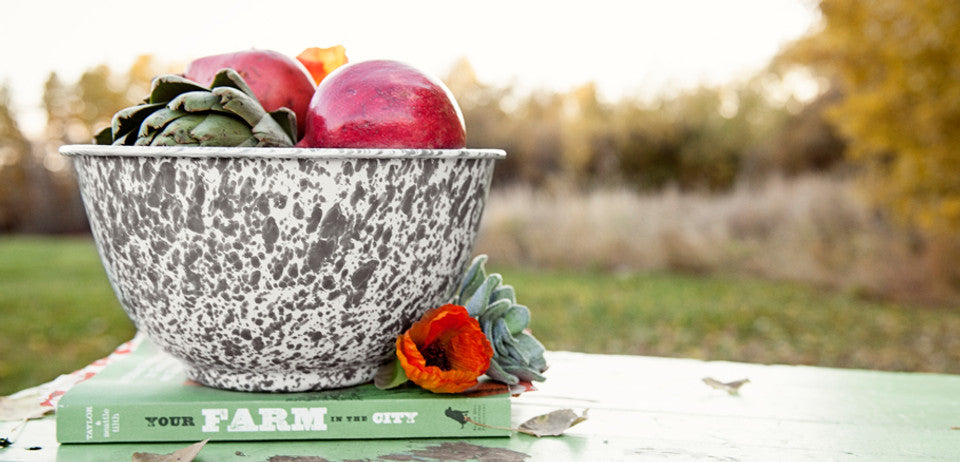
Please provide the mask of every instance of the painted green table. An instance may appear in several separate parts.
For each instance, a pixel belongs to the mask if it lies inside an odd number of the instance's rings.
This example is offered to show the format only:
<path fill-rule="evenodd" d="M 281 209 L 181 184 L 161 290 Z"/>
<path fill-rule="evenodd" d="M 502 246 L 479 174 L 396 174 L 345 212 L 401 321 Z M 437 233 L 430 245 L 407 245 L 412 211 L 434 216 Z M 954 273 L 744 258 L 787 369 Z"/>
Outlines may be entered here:
<path fill-rule="evenodd" d="M 208 443 L 196 461 L 304 461 L 367 460 L 410 461 L 458 460 L 510 461 L 533 460 L 559 461 L 656 460 L 960 460 L 960 375 L 914 374 L 657 358 L 550 352 L 548 379 L 538 390 L 513 399 L 513 423 L 554 410 L 570 408 L 578 412 L 589 408 L 589 420 L 570 429 L 565 436 L 540 438 L 519 434 L 506 438 L 411 440 L 242 443 Z M 185 444 L 134 444 L 58 445 L 54 439 L 55 421 L 49 416 L 27 423 L 13 434 L 14 444 L 0 451 L 0 460 L 130 460 L 134 452 L 170 453 Z M 724 381 L 750 379 L 737 396 L 704 384 L 705 376 Z M 9 437 L 17 422 L 0 422 L 0 436 Z"/>

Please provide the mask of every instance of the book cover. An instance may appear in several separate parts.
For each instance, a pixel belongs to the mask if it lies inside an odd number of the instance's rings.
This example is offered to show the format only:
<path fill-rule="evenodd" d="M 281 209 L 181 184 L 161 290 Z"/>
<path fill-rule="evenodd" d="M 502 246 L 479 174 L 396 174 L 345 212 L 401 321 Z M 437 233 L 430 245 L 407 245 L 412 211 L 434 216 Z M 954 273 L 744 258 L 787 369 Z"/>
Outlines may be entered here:
<path fill-rule="evenodd" d="M 467 437 L 509 436 L 510 431 L 482 427 L 469 422 L 464 417 L 487 425 L 510 427 L 510 394 L 507 387 L 496 384 L 496 393 L 483 396 L 435 394 L 408 384 L 391 390 L 381 390 L 370 384 L 334 390 L 296 393 L 257 393 L 220 390 L 199 385 L 187 378 L 180 363 L 144 339 L 130 352 L 117 358 L 93 376 L 75 385 L 58 400 L 56 409 L 57 439 L 62 443 L 140 442 L 223 440 L 369 439 L 378 438 Z"/>

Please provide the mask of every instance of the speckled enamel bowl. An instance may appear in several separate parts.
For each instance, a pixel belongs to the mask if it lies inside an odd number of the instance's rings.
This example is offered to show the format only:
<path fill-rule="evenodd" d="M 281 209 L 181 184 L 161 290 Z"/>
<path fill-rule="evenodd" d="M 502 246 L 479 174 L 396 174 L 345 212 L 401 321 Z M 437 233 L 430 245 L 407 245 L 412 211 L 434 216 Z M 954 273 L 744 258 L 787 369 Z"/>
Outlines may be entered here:
<path fill-rule="evenodd" d="M 60 152 L 73 158 L 91 228 L 107 274 L 122 306 L 139 330 L 185 364 L 189 377 L 208 386 L 245 391 L 302 391 L 342 387 L 367 382 L 392 353 L 396 336 L 427 310 L 445 302 L 470 259 L 496 159 L 506 155 L 500 150 L 374 150 L 267 148 L 135 147 L 121 146 L 74 145 L 61 147 Z"/>

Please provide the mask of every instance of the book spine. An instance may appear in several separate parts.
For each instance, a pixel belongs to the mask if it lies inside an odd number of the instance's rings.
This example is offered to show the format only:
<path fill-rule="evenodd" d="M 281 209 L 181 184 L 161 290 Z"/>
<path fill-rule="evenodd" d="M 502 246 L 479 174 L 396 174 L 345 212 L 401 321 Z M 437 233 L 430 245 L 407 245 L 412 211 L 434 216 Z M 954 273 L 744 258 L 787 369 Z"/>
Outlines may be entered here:
<path fill-rule="evenodd" d="M 322 402 L 300 401 L 181 403 L 176 402 L 144 404 L 60 403 L 56 413 L 58 442 L 65 443 L 196 441 L 207 439 L 214 441 L 248 440 L 340 439 L 509 436 L 509 431 L 482 427 L 474 424 L 469 420 L 499 427 L 510 427 L 510 400 L 500 397 L 495 399 L 477 398 L 456 398 L 407 401 L 403 400 L 329 401 Z"/>

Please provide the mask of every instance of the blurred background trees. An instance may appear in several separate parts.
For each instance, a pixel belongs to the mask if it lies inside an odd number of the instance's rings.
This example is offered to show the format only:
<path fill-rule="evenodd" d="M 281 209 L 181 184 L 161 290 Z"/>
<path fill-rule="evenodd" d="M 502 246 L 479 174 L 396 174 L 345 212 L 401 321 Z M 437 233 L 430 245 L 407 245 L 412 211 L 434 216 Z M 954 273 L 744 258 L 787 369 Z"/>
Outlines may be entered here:
<path fill-rule="evenodd" d="M 928 246 L 931 254 L 939 255 L 934 271 L 953 286 L 960 286 L 960 269 L 955 263 L 960 256 L 960 133 L 960 30 L 960 3 L 947 0 L 925 0 L 913 2 L 886 0 L 863 2 L 852 0 L 821 0 L 822 27 L 783 52 L 782 61 L 812 67 L 829 80 L 837 99 L 827 112 L 830 121 L 849 142 L 848 157 L 859 169 L 861 184 L 872 202 L 899 222 L 920 232 L 919 245 Z"/>
<path fill-rule="evenodd" d="M 960 38 L 960 3 L 947 1 L 904 2 L 889 0 L 862 2 L 847 0 L 826 0 L 820 3 L 824 24 L 820 31 L 797 43 L 785 55 L 786 59 L 813 67 L 829 78 L 842 96 L 830 111 L 830 119 L 850 141 L 850 157 L 870 175 L 872 197 L 902 218 L 930 230 L 960 232 L 960 130 Z"/>
<path fill-rule="evenodd" d="M 27 177 L 24 165 L 30 152 L 31 144 L 21 132 L 15 119 L 9 108 L 10 104 L 9 88 L 5 85 L 0 88 L 0 232 L 15 231 L 24 220 L 26 212 L 21 205 L 25 202 L 24 192 L 27 188 Z"/>
<path fill-rule="evenodd" d="M 444 79 L 460 103 L 466 122 L 468 147 L 497 147 L 510 154 L 496 166 L 494 190 L 522 187 L 547 192 L 627 191 L 639 195 L 662 194 L 729 195 L 776 178 L 830 177 L 842 181 L 856 177 L 874 209 L 855 215 L 858 224 L 881 220 L 892 235 L 901 236 L 919 259 L 929 263 L 927 272 L 960 289 L 960 271 L 952 263 L 960 252 L 960 130 L 960 4 L 944 0 L 857 2 L 853 0 L 821 0 L 822 24 L 803 39 L 789 46 L 769 67 L 748 78 L 719 85 L 681 90 L 646 99 L 631 97 L 608 100 L 590 82 L 566 92 L 535 91 L 528 93 L 480 81 L 466 57 L 453 64 Z M 43 106 L 47 115 L 47 128 L 38 139 L 27 139 L 9 106 L 9 88 L 0 87 L 0 232 L 67 233 L 87 230 L 70 162 L 55 151 L 63 143 L 88 143 L 95 131 L 107 125 L 114 112 L 143 98 L 154 75 L 180 70 L 145 55 L 123 73 L 101 65 L 87 70 L 76 82 L 65 82 L 52 73 L 44 84 Z M 815 240 L 830 251 L 803 249 L 799 252 L 822 252 L 824 261 L 836 266 L 845 259 L 835 252 L 837 238 L 825 235 Z M 809 98 L 800 100 L 791 93 L 798 72 L 819 89 Z M 750 236 L 777 228 L 777 224 L 730 225 Z M 829 210 L 817 210 L 813 222 L 831 215 Z M 845 244 L 850 252 L 863 252 L 857 242 Z M 783 214 L 770 212 L 771 220 Z"/>
<path fill-rule="evenodd" d="M 832 96 L 827 95 L 805 105 L 795 100 L 779 101 L 769 94 L 771 86 L 783 92 L 782 76 L 768 68 L 750 80 L 719 87 L 701 87 L 646 101 L 630 98 L 610 102 L 602 100 L 591 82 L 565 93 L 535 93 L 521 96 L 509 87 L 494 87 L 478 81 L 468 60 L 457 62 L 446 81 L 462 107 L 466 123 L 468 147 L 500 147 L 510 153 L 506 160 L 497 164 L 495 183 L 500 186 L 519 183 L 543 187 L 625 187 L 639 191 L 654 191 L 672 186 L 688 191 L 727 191 L 740 180 L 774 174 L 796 175 L 806 172 L 828 172 L 842 161 L 844 144 L 822 118 L 822 111 Z"/>
<path fill-rule="evenodd" d="M 495 86 L 479 81 L 468 59 L 455 62 L 445 79 L 461 105 L 468 130 L 467 147 L 499 147 L 511 154 L 496 168 L 495 187 L 522 184 L 537 188 L 571 188 L 582 190 L 622 186 L 637 191 L 657 191 L 670 186 L 688 191 L 725 191 L 742 179 L 778 173 L 793 175 L 812 170 L 827 171 L 842 159 L 843 145 L 820 119 L 822 100 L 805 107 L 772 100 L 763 89 L 779 77 L 770 69 L 750 80 L 721 87 L 701 87 L 645 102 L 631 97 L 616 101 L 603 100 L 591 82 L 565 93 L 539 91 L 522 95 L 509 86 Z M 0 166 L 0 230 L 46 233 L 83 232 L 86 225 L 69 161 L 55 151 L 61 144 L 88 143 L 96 131 L 108 125 L 113 113 L 144 98 L 154 75 L 178 70 L 142 55 L 128 71 L 119 73 L 101 64 L 85 71 L 76 82 L 65 82 L 52 72 L 44 84 L 43 104 L 48 122 L 40 139 L 28 140 L 19 130 L 4 89 L 0 96 L 0 132 L 3 148 Z"/>
<path fill-rule="evenodd" d="M 824 0 L 820 4 L 824 24 L 820 31 L 793 45 L 784 55 L 785 60 L 813 67 L 829 78 L 840 97 L 829 112 L 830 120 L 850 142 L 849 156 L 869 175 L 871 197 L 900 217 L 929 230 L 954 233 L 960 230 L 960 122 L 960 3 L 949 1 L 929 1 L 905 2 L 893 0 L 862 2 L 851 0 Z"/>
<path fill-rule="evenodd" d="M 42 104 L 46 114 L 46 125 L 44 131 L 34 139 L 28 139 L 21 131 L 10 105 L 9 90 L 6 86 L 0 87 L 0 232 L 18 232 L 51 234 L 88 232 L 88 227 L 76 183 L 75 173 L 67 160 L 56 151 L 63 144 L 90 143 L 96 130 L 107 126 L 116 111 L 139 101 L 147 94 L 152 78 L 162 72 L 172 72 L 171 66 L 158 63 L 148 54 L 138 58 L 126 73 L 118 74 L 103 65 L 96 66 L 83 73 L 75 83 L 63 82 L 56 73 L 51 73 L 45 81 Z"/>

